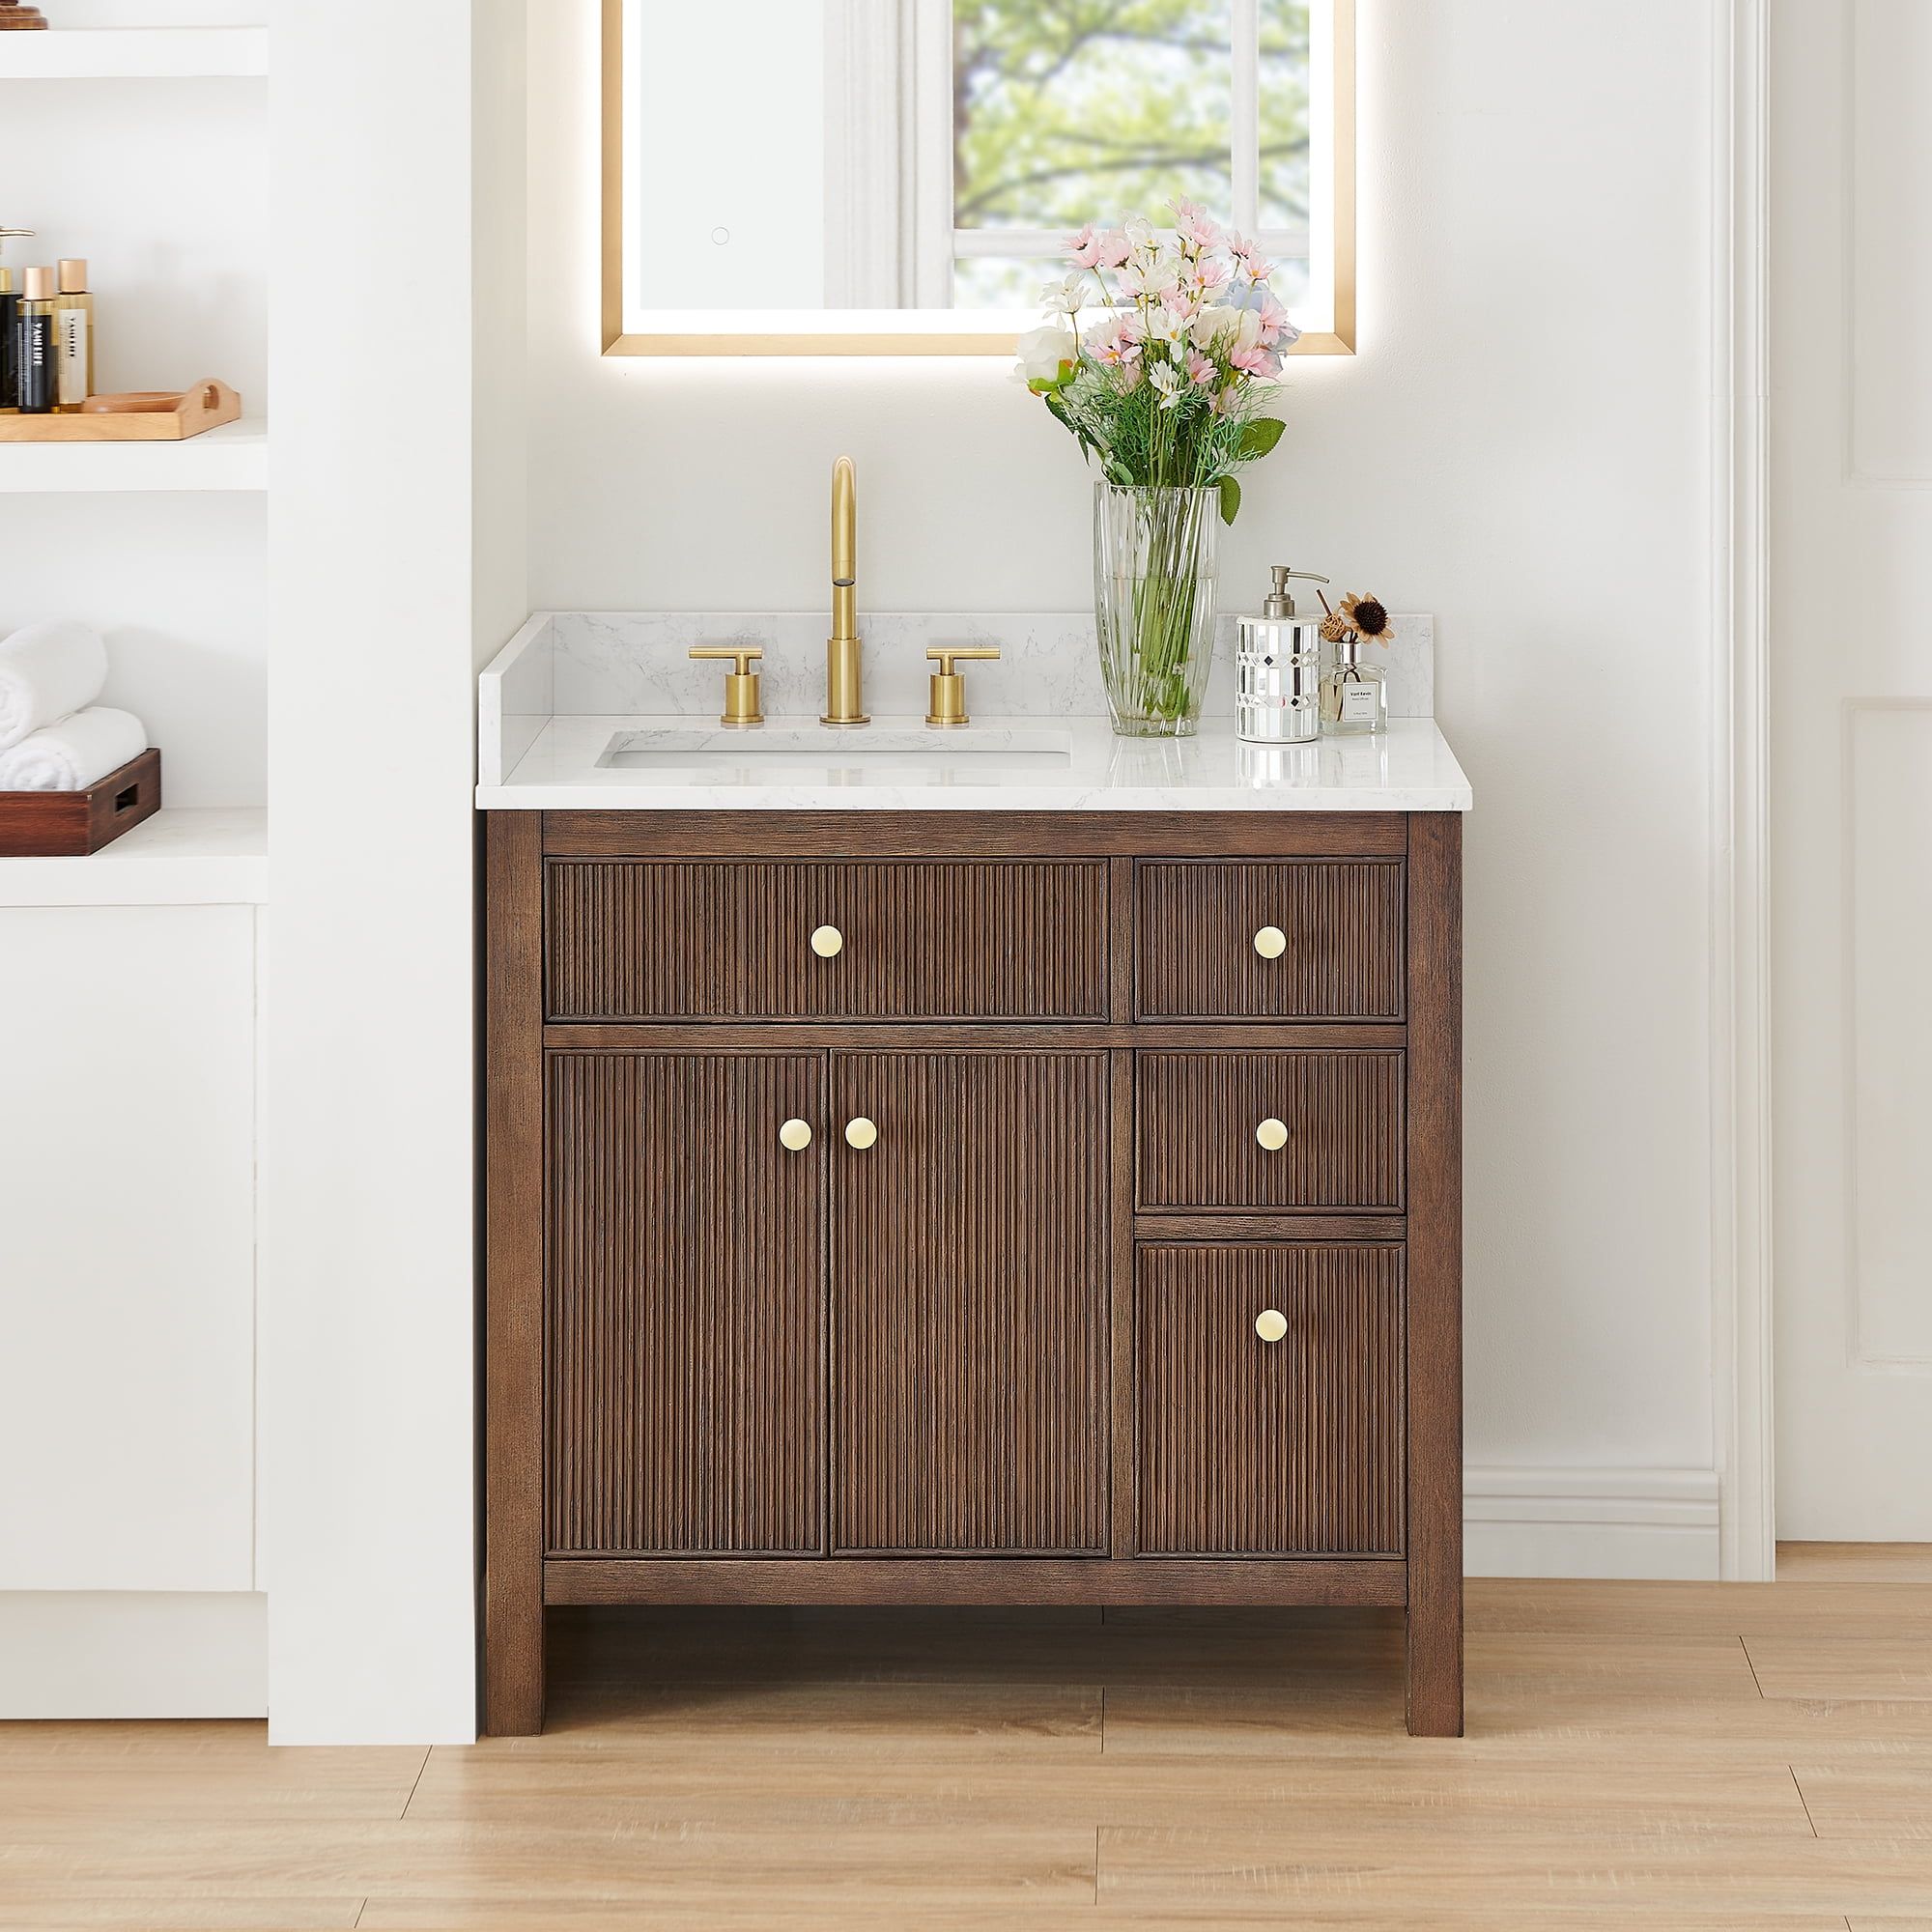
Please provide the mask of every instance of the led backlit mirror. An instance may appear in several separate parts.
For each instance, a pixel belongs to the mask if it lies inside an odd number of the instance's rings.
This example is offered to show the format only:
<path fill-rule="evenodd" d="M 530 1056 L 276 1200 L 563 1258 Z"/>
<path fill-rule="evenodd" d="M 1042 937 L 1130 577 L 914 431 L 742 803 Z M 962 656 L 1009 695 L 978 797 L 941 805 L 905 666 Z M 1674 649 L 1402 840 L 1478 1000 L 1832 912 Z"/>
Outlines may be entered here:
<path fill-rule="evenodd" d="M 1037 292 L 1066 270 L 1060 242 L 1087 222 L 1112 226 L 1132 213 L 1162 220 L 1168 202 L 1184 196 L 1261 243 L 1308 354 L 1353 349 L 1353 0 L 606 0 L 604 338 L 610 354 L 1009 354 L 1017 333 L 1037 324 Z"/>

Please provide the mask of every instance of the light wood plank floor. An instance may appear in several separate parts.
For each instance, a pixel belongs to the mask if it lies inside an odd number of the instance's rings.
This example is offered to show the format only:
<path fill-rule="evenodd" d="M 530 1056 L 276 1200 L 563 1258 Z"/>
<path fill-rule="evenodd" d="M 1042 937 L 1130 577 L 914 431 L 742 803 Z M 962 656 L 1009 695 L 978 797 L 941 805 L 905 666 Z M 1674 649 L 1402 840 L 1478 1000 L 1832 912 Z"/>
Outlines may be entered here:
<path fill-rule="evenodd" d="M 1413 1742 L 1402 1734 L 1401 1631 L 1390 1615 L 1331 1613 L 577 1613 L 555 1632 L 552 1730 L 544 1738 L 439 1750 L 269 1750 L 256 1724 L 0 1724 L 0 1926 L 618 1928 L 987 1928 L 1120 1920 L 1140 1925 L 1479 1928 L 1932 1932 L 1932 1549 L 1787 1548 L 1775 1586 L 1474 1581 L 1470 1586 L 1469 1738 Z"/>

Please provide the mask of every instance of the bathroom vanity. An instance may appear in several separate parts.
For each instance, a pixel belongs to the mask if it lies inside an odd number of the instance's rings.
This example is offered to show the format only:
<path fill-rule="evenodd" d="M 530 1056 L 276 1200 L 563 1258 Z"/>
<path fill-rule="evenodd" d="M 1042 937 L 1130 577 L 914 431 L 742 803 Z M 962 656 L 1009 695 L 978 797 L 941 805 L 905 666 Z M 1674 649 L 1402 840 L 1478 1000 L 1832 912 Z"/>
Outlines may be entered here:
<path fill-rule="evenodd" d="M 1409 1729 L 1437 1736 L 1462 1730 L 1460 869 L 1467 784 L 1431 720 L 1404 719 L 1371 747 L 1312 747 L 1303 763 L 1254 765 L 1222 724 L 1180 744 L 1114 741 L 1104 719 L 1010 720 L 917 747 L 917 718 L 842 739 L 797 721 L 753 746 L 673 717 L 555 715 L 518 730 L 518 659 L 485 698 L 488 877 L 487 1728 L 501 1735 L 541 1728 L 546 1606 L 660 1603 L 1379 1605 L 1406 1611 Z"/>

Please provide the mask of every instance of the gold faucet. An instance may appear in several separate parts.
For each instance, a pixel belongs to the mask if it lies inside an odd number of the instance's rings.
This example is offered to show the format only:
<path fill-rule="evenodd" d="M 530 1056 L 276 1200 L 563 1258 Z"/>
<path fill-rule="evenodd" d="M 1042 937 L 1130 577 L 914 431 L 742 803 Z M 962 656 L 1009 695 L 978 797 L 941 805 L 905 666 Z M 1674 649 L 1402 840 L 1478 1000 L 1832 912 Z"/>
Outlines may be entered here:
<path fill-rule="evenodd" d="M 856 619 L 856 470 L 851 457 L 839 456 L 834 465 L 832 496 L 832 635 L 828 640 L 826 711 L 820 723 L 831 725 L 861 725 L 870 723 L 863 708 L 861 647 Z"/>

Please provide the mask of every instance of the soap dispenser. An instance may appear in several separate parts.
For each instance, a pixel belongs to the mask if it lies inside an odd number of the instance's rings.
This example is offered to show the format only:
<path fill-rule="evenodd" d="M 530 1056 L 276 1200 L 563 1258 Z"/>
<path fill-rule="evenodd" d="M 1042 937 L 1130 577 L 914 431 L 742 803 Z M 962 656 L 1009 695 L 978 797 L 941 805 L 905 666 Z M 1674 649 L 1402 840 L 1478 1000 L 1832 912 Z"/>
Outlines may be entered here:
<path fill-rule="evenodd" d="M 1273 587 L 1259 615 L 1241 615 L 1237 620 L 1236 658 L 1236 718 L 1238 738 L 1251 744 L 1310 743 L 1321 733 L 1321 615 L 1298 616 L 1289 583 L 1294 578 L 1324 584 L 1329 579 L 1285 566 L 1273 566 Z"/>

